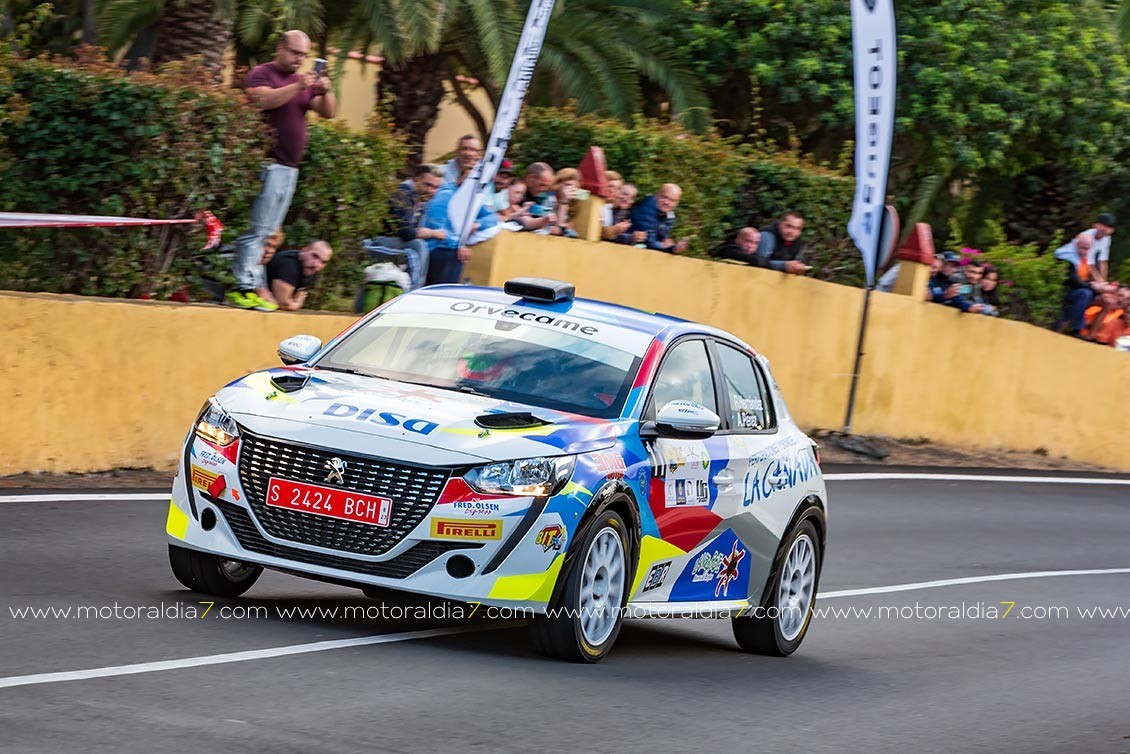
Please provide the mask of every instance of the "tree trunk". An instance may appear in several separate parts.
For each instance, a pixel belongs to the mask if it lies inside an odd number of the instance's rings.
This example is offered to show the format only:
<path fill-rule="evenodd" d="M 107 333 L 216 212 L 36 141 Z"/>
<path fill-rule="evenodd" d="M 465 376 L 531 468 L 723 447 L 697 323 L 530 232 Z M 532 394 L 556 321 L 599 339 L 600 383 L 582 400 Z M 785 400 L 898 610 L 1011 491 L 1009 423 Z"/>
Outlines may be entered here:
<path fill-rule="evenodd" d="M 387 96 L 391 100 L 390 105 L 394 127 L 406 135 L 409 152 L 409 164 L 416 165 L 421 164 L 427 134 L 436 122 L 440 105 L 445 95 L 444 82 L 444 56 L 437 54 L 416 57 L 399 64 L 385 64 L 380 73 L 376 89 L 378 108 Z"/>
<path fill-rule="evenodd" d="M 90 45 L 97 44 L 98 35 L 97 30 L 96 17 L 95 0 L 83 0 L 82 4 L 83 14 L 83 30 L 81 38 L 81 43 Z"/>
<path fill-rule="evenodd" d="M 231 19 L 217 14 L 214 0 L 167 0 L 157 25 L 157 39 L 152 61 L 154 66 L 171 61 L 182 60 L 195 55 L 203 56 L 203 65 L 218 76 L 222 72 L 223 58 L 230 44 L 233 32 Z"/>

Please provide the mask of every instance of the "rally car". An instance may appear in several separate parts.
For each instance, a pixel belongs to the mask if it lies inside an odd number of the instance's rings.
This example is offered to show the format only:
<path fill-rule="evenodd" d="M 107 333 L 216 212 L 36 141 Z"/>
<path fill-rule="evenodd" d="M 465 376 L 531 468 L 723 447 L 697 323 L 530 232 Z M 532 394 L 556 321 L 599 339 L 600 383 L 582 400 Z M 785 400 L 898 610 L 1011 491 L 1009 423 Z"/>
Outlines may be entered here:
<path fill-rule="evenodd" d="M 574 661 L 598 661 L 613 646 L 625 616 L 699 615 L 730 616 L 738 644 L 747 651 L 784 656 L 796 650 L 808 630 L 825 548 L 826 496 L 816 445 L 794 424 L 765 358 L 728 332 L 676 318 L 574 297 L 572 284 L 521 277 L 499 288 L 436 285 L 399 296 L 363 318 L 325 346 L 311 336 L 297 336 L 279 344 L 284 366 L 256 372 L 227 385 L 206 401 L 186 440 L 167 518 L 170 562 L 176 578 L 189 589 L 228 597 L 245 593 L 266 567 L 327 581 L 509 608 L 529 615 L 535 648 Z"/>

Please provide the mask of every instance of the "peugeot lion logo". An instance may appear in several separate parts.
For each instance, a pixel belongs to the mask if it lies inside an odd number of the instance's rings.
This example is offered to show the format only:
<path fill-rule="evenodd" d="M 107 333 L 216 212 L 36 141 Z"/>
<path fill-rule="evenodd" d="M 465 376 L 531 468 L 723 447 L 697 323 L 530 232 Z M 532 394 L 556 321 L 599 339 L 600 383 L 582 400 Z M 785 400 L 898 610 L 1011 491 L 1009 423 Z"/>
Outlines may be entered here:
<path fill-rule="evenodd" d="M 325 479 L 326 482 L 333 483 L 344 484 L 344 474 L 348 464 L 337 456 L 325 462 L 325 466 L 329 471 Z"/>

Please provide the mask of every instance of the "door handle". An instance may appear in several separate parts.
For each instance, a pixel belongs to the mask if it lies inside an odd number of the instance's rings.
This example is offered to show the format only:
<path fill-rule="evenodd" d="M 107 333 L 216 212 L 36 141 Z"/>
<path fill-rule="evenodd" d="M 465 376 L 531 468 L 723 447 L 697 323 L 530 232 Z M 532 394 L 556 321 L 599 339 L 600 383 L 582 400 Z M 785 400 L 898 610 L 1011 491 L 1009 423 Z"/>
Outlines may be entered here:
<path fill-rule="evenodd" d="M 727 469 L 723 469 L 713 477 L 714 483 L 719 487 L 728 487 L 732 486 L 734 482 L 734 478 L 731 472 Z"/>

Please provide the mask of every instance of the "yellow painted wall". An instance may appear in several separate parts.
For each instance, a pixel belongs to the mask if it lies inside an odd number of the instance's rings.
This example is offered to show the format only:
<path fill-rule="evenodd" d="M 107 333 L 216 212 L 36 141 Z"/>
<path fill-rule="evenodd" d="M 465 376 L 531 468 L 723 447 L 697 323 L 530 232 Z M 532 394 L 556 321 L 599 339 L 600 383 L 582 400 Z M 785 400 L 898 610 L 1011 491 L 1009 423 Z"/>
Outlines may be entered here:
<path fill-rule="evenodd" d="M 276 343 L 291 334 L 310 333 L 327 340 L 353 321 L 351 316 L 244 312 L 215 306 L 116 301 L 63 296 L 0 293 L 0 324 L 6 347 L 0 350 L 0 475 L 29 471 L 86 471 L 119 467 L 170 468 L 188 426 L 204 399 L 225 383 L 248 371 L 277 364 Z M 1130 444 L 1124 441 L 1130 410 L 1124 387 L 1130 383 L 1130 356 L 1023 324 L 971 315 L 894 294 L 875 294 L 854 424 L 857 433 L 924 438 L 959 446 L 1033 449 L 1130 470 Z M 701 321 L 730 330 L 768 356 L 795 418 L 804 427 L 840 428 L 843 421 L 863 291 L 738 265 L 683 258 L 624 246 L 505 232 L 490 244 L 477 247 L 468 272 L 474 282 L 499 285 L 513 276 L 536 275 L 573 281 L 579 296 L 612 301 Z"/>
<path fill-rule="evenodd" d="M 279 341 L 294 334 L 309 333 L 327 340 L 355 320 L 354 316 L 252 312 L 214 306 L 120 301 L 57 295 L 0 293 L 0 328 L 5 343 L 0 353 L 0 475 L 29 471 L 81 472 L 122 467 L 172 468 L 181 443 L 203 401 L 223 385 L 249 371 L 280 364 L 275 351 Z"/>

